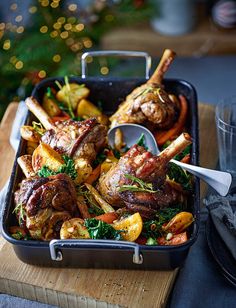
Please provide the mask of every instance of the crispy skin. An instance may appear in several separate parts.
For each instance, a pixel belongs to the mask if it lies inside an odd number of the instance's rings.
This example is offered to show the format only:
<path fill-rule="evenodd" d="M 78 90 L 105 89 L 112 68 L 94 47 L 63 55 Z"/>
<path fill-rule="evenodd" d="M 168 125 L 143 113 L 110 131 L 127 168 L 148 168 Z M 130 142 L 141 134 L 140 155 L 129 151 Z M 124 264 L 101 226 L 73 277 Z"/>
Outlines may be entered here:
<path fill-rule="evenodd" d="M 109 203 L 117 207 L 127 206 L 130 211 L 138 208 L 143 217 L 151 216 L 153 212 L 160 208 L 165 207 L 177 201 L 181 198 L 182 194 L 169 185 L 166 180 L 166 176 L 168 163 L 174 156 L 182 151 L 187 145 L 191 143 L 191 138 L 187 133 L 183 133 L 173 142 L 157 156 L 156 156 L 137 145 L 132 146 L 128 152 L 106 173 L 99 178 L 98 188 L 101 194 L 107 201 Z M 131 175 L 138 179 L 151 184 L 152 191 L 138 191 L 130 190 L 120 191 L 120 187 L 124 185 L 141 186 L 126 175 Z"/>
<path fill-rule="evenodd" d="M 76 193 L 74 185 L 70 177 L 65 174 L 59 174 L 57 175 L 48 177 L 48 182 L 33 190 L 31 195 L 27 201 L 25 208 L 28 216 L 36 215 L 39 209 L 43 209 L 49 207 L 51 207 L 56 210 L 60 211 L 65 210 L 72 214 L 75 213 L 76 207 Z"/>
<path fill-rule="evenodd" d="M 145 84 L 135 89 L 132 93 L 127 96 L 125 101 L 121 104 L 115 114 L 110 117 L 112 127 L 118 124 L 125 123 L 132 123 L 143 124 L 157 128 L 162 129 L 166 129 L 172 126 L 176 120 L 179 112 L 178 107 L 169 97 L 162 87 L 163 86 L 154 83 L 150 84 Z"/>
<path fill-rule="evenodd" d="M 92 118 L 87 120 L 79 122 L 71 120 L 56 123 L 55 127 L 46 131 L 46 132 L 42 137 L 42 142 L 47 144 L 60 153 L 65 154 L 75 159 L 79 158 L 83 158 L 90 162 L 92 162 L 95 158 L 97 153 L 105 146 L 106 142 L 106 134 L 107 130 L 106 126 L 99 124 L 95 118 Z"/>

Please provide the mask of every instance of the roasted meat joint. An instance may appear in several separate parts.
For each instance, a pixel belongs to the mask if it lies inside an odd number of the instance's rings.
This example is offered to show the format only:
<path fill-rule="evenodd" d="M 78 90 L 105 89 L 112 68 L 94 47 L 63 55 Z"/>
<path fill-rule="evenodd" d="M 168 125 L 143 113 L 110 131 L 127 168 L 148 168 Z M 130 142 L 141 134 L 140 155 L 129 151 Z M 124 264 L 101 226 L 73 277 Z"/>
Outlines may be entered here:
<path fill-rule="evenodd" d="M 22 179 L 14 193 L 15 206 L 13 212 L 18 223 L 9 227 L 10 234 L 17 240 L 32 240 L 49 241 L 53 239 L 98 239 L 131 241 L 144 245 L 179 245 L 188 241 L 194 219 L 189 202 L 193 193 L 194 178 L 170 160 L 174 159 L 187 163 L 191 163 L 191 147 L 193 141 L 188 130 L 188 101 L 182 93 L 168 93 L 163 84 L 163 77 L 176 55 L 172 50 L 165 50 L 162 58 L 152 77 L 144 84 L 135 89 L 123 99 L 123 103 L 114 102 L 118 108 L 109 117 L 101 107 L 101 102 L 95 100 L 87 85 L 72 82 L 66 77 L 63 83 L 57 81 L 51 86 L 46 87 L 41 100 L 31 97 L 26 98 L 26 104 L 31 113 L 30 123 L 21 127 L 21 135 L 24 141 L 25 153 L 16 159 L 22 170 Z M 121 123 L 136 123 L 144 126 L 152 132 L 161 150 L 159 155 L 152 154 L 148 149 L 143 135 L 128 149 L 121 131 L 117 128 L 113 147 L 108 142 L 107 133 L 110 127 L 114 127 Z"/>

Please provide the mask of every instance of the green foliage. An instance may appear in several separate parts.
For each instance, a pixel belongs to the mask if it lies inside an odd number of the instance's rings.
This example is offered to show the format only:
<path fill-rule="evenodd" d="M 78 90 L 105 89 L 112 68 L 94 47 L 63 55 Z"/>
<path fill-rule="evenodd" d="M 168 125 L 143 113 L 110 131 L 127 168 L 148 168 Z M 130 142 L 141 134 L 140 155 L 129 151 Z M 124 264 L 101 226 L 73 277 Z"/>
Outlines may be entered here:
<path fill-rule="evenodd" d="M 169 222 L 175 215 L 181 211 L 181 209 L 180 207 L 177 207 L 173 208 L 165 208 L 159 211 L 158 212 L 156 215 L 156 219 L 149 220 L 145 222 L 144 221 L 142 235 L 147 238 L 156 239 L 161 236 L 162 236 L 163 233 L 162 228 L 163 224 Z M 149 244 L 150 246 L 151 241 L 151 239 Z"/>
<path fill-rule="evenodd" d="M 119 192 L 128 191 L 139 192 L 143 192 L 154 193 L 158 191 L 154 190 L 153 191 L 153 187 L 152 183 L 147 183 L 138 178 L 134 176 L 129 174 L 125 174 L 125 177 L 133 182 L 129 185 L 124 184 L 119 188 Z"/>
<path fill-rule="evenodd" d="M 178 183 L 186 190 L 192 190 L 192 178 L 190 174 L 189 174 L 184 170 L 182 168 L 171 162 L 168 165 L 168 170 L 167 174 L 170 179 L 173 180 Z"/>
<path fill-rule="evenodd" d="M 43 166 L 38 172 L 38 175 L 42 177 L 48 177 L 52 175 L 60 174 L 61 173 L 65 173 L 70 176 L 73 181 L 77 176 L 77 171 L 76 171 L 73 159 L 65 155 L 62 156 L 65 163 L 56 171 L 53 171 L 49 169 L 51 168 L 47 166 Z"/>
<path fill-rule="evenodd" d="M 89 234 L 92 239 L 108 239 L 121 240 L 122 238 L 120 232 L 120 231 L 115 230 L 112 226 L 102 221 L 93 218 L 91 219 L 86 219 L 85 221 L 85 225 L 88 230 Z"/>
<path fill-rule="evenodd" d="M 7 105 L 11 100 L 22 99 L 30 94 L 33 86 L 42 79 L 38 73 L 42 70 L 46 72 L 46 77 L 56 76 L 75 75 L 79 76 L 81 71 L 80 62 L 80 58 L 81 54 L 91 48 L 98 49 L 100 40 L 104 33 L 117 26 L 125 26 L 149 19 L 153 12 L 153 8 L 149 1 L 139 1 L 125 0 L 111 4 L 109 1 L 101 3 L 97 1 L 93 1 L 89 8 L 83 12 L 78 11 L 74 12 L 69 11 L 66 5 L 66 1 L 61 1 L 56 9 L 50 6 L 52 1 L 50 0 L 48 6 L 42 6 L 39 0 L 32 3 L 38 11 L 31 15 L 31 20 L 22 33 L 17 33 L 15 28 L 21 25 L 12 20 L 12 28 L 8 30 L 4 29 L 1 39 L 1 47 L 6 40 L 10 40 L 11 44 L 10 48 L 0 49 L 0 60 L 1 72 L 0 81 L 2 85 L 0 93 L 0 101 L 3 102 L 0 106 L 0 119 Z M 65 30 L 64 25 L 69 22 L 72 26 L 72 30 L 67 30 L 68 36 L 63 38 L 61 35 Z M 55 29 L 55 24 L 61 16 L 66 18 L 59 29 Z M 77 31 L 75 27 L 78 24 L 84 24 L 84 29 Z M 52 60 L 55 55 L 60 55 L 61 59 L 58 63 Z M 39 32 L 42 26 L 46 26 L 48 30 L 44 33 Z M 17 69 L 15 64 L 22 60 L 23 66 Z M 55 37 L 52 33 L 56 33 Z"/>

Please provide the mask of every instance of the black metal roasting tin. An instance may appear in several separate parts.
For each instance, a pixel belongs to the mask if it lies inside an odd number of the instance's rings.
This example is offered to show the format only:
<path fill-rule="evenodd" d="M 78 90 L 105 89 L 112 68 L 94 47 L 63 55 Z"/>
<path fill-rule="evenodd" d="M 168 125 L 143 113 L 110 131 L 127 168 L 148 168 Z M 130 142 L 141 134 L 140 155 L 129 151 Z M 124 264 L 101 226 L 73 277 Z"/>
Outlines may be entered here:
<path fill-rule="evenodd" d="M 197 239 L 200 220 L 199 212 L 200 196 L 199 180 L 195 177 L 194 186 L 194 192 L 188 205 L 188 210 L 192 212 L 195 220 L 189 231 L 190 237 L 186 243 L 176 246 L 149 246 L 126 242 L 125 245 L 132 245 L 127 247 L 118 241 L 112 241 L 109 246 L 103 244 L 111 241 L 86 240 L 53 240 L 49 246 L 49 242 L 31 240 L 27 241 L 17 240 L 13 238 L 9 232 L 9 227 L 16 224 L 16 219 L 13 213 L 14 205 L 14 192 L 17 188 L 23 177 L 22 172 L 16 161 L 17 158 L 25 153 L 25 141 L 21 140 L 16 156 L 13 169 L 11 176 L 6 199 L 3 210 L 2 229 L 4 238 L 13 245 L 14 250 L 18 258 L 22 261 L 29 264 L 41 266 L 60 267 L 103 268 L 149 269 L 164 270 L 168 270 L 173 269 L 182 265 L 186 258 L 190 247 Z M 87 85 L 91 92 L 89 99 L 95 103 L 101 100 L 105 112 L 109 114 L 115 111 L 121 101 L 137 86 L 146 82 L 146 79 L 124 78 L 82 78 L 72 77 L 69 81 Z M 182 94 L 188 99 L 189 107 L 188 130 L 193 139 L 191 158 L 191 164 L 198 165 L 199 152 L 197 95 L 193 86 L 186 81 L 175 79 L 165 79 L 163 83 L 166 91 L 177 95 Z M 48 87 L 56 87 L 55 82 L 57 79 L 61 84 L 65 83 L 63 78 L 48 78 L 39 83 L 34 89 L 31 95 L 41 102 L 43 95 Z M 26 123 L 30 123 L 33 118 L 29 111 Z"/>

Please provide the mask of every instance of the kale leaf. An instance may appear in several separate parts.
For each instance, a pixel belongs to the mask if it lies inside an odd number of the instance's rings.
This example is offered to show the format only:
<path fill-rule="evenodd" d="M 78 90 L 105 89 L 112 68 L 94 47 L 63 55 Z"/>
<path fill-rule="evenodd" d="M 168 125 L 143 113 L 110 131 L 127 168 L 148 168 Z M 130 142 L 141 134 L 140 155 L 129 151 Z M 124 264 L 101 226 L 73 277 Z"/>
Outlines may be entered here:
<path fill-rule="evenodd" d="M 190 174 L 189 174 L 180 167 L 175 164 L 171 162 L 168 165 L 168 170 L 167 174 L 170 179 L 173 180 L 178 183 L 183 187 L 183 189 L 191 191 L 192 189 L 192 185 L 191 180 L 192 178 Z"/>
<path fill-rule="evenodd" d="M 44 165 L 38 172 L 38 175 L 41 177 L 48 177 L 52 175 L 60 174 L 61 173 L 65 173 L 70 176 L 73 180 L 77 177 L 77 173 L 73 159 L 65 155 L 62 156 L 64 163 L 62 166 L 61 165 L 57 171 L 50 170 L 50 168 Z"/>
<path fill-rule="evenodd" d="M 85 225 L 88 230 L 89 234 L 92 239 L 108 239 L 121 240 L 122 238 L 120 232 L 122 231 L 119 231 L 115 230 L 112 226 L 102 221 L 98 220 L 94 218 L 90 218 L 92 219 L 86 219 L 85 221 Z"/>

